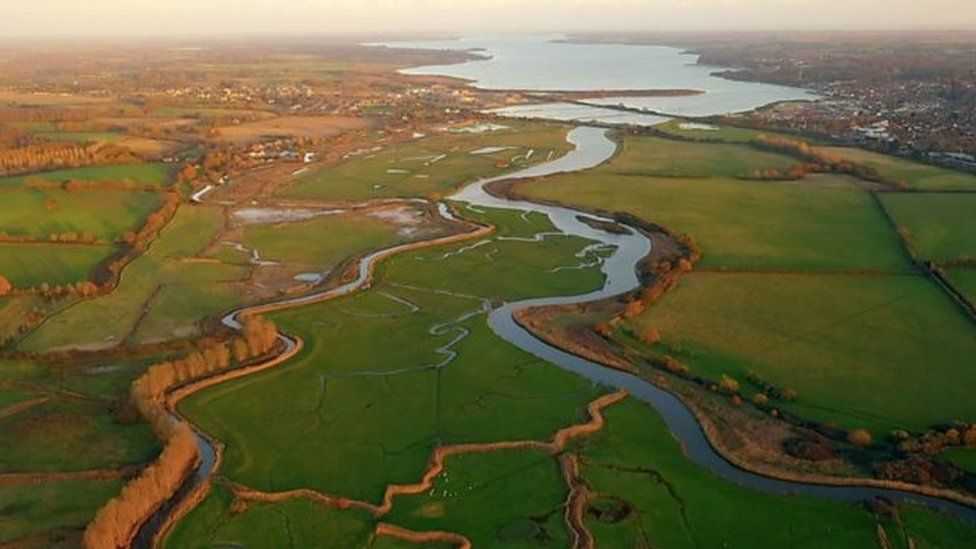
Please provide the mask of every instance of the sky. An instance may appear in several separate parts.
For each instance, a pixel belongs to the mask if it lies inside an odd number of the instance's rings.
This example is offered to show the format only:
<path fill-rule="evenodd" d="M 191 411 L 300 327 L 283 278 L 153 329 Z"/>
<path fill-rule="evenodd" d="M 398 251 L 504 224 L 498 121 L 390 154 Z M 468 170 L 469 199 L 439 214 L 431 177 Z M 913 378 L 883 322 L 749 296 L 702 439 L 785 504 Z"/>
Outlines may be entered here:
<path fill-rule="evenodd" d="M 55 37 L 60 36 L 246 34 L 379 34 L 429 32 L 445 33 L 674 30 L 913 29 L 976 29 L 976 0 L 1 0 L 0 37 Z"/>

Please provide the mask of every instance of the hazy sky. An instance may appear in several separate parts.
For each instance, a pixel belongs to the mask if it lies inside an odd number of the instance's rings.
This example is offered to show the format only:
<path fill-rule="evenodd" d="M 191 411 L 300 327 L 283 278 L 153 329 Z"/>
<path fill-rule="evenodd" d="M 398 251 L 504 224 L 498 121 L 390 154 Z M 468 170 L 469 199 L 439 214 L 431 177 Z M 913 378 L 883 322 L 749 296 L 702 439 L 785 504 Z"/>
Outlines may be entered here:
<path fill-rule="evenodd" d="M 480 31 L 651 30 L 799 29 L 976 28 L 976 0 L 1 0 L 0 36 L 32 36 L 124 34 L 148 35 L 218 33 L 337 33 L 356 34 L 401 31 L 475 32 Z"/>

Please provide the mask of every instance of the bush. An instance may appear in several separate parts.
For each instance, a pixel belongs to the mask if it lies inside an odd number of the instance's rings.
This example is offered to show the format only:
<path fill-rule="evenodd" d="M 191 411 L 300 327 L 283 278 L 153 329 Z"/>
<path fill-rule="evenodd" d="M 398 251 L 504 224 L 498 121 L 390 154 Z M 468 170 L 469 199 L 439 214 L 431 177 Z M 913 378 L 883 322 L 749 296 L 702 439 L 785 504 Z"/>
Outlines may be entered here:
<path fill-rule="evenodd" d="M 865 429 L 857 429 L 852 431 L 848 435 L 847 440 L 852 444 L 859 447 L 864 447 L 869 446 L 872 442 L 872 437 L 869 431 Z"/>

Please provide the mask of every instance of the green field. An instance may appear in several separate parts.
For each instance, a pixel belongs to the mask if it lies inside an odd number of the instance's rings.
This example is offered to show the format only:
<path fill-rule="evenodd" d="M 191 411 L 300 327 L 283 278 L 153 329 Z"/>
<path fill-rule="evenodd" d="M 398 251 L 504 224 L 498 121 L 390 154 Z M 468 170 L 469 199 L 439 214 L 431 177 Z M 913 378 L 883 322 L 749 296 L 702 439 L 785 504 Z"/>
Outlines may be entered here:
<path fill-rule="evenodd" d="M 51 285 L 72 284 L 86 280 L 93 269 L 113 252 L 114 247 L 107 245 L 20 244 L 0 243 L 0 274 L 6 277 L 17 288 L 28 288 L 47 283 Z"/>
<path fill-rule="evenodd" d="M 948 276 L 951 282 L 960 290 L 972 301 L 976 304 L 976 269 L 970 268 L 954 268 L 948 270 Z"/>
<path fill-rule="evenodd" d="M 138 228 L 148 215 L 160 207 L 163 199 L 159 194 L 139 191 L 89 190 L 78 192 L 68 192 L 61 190 L 51 190 L 4 188 L 0 193 L 4 206 L 0 211 L 0 231 L 12 235 L 25 235 L 37 237 L 67 233 L 88 234 L 100 240 L 114 241 L 119 239 L 124 231 Z"/>
<path fill-rule="evenodd" d="M 708 124 L 698 124 L 706 127 L 681 127 L 689 125 L 689 121 L 678 119 L 674 119 L 654 126 L 654 129 L 680 137 L 704 140 L 718 140 L 733 143 L 749 143 L 760 135 L 769 133 L 758 130 Z"/>
<path fill-rule="evenodd" d="M 30 542 L 26 546 L 57 546 L 62 544 L 57 541 L 66 537 L 72 545 L 80 542 L 80 534 L 102 504 L 117 494 L 123 485 L 121 480 L 105 481 L 76 481 L 52 482 L 35 485 L 0 486 L 0 544 L 29 538 Z"/>
<path fill-rule="evenodd" d="M 965 258 L 976 259 L 976 193 L 887 193 L 882 195 L 882 201 L 897 225 L 908 229 L 918 251 L 920 258 L 925 260 L 948 261 Z"/>
<path fill-rule="evenodd" d="M 247 274 L 247 268 L 211 261 L 197 262 L 187 261 L 208 246 L 216 233 L 222 228 L 223 217 L 220 209 L 184 206 L 146 252 L 123 270 L 119 285 L 113 292 L 93 299 L 80 302 L 51 317 L 20 343 L 23 349 L 44 350 L 71 348 L 104 348 L 116 346 L 131 337 L 140 342 L 157 341 L 176 334 L 198 334 L 201 319 L 222 313 L 228 306 L 241 302 L 228 285 L 242 280 Z M 169 296 L 169 291 L 185 291 L 200 299 L 176 300 Z M 151 307 L 161 294 L 163 307 Z M 158 327 L 163 333 L 148 332 Z"/>
<path fill-rule="evenodd" d="M 976 190 L 976 176 L 925 164 L 913 162 L 909 160 L 879 153 L 867 151 L 861 149 L 833 147 L 824 149 L 853 162 L 874 168 L 886 178 L 893 181 L 906 183 L 910 188 L 920 190 Z"/>
<path fill-rule="evenodd" d="M 678 287 L 633 322 L 636 331 L 650 326 L 660 329 L 664 341 L 655 351 L 666 352 L 687 363 L 695 372 L 716 380 L 724 374 L 735 377 L 747 388 L 746 374 L 753 370 L 770 383 L 795 389 L 801 397 L 790 407 L 803 415 L 823 421 L 832 420 L 847 428 L 867 427 L 882 435 L 897 427 L 923 431 L 937 423 L 976 416 L 976 405 L 964 387 L 976 381 L 970 358 L 976 355 L 976 344 L 971 323 L 939 289 L 923 276 L 877 276 L 738 274 L 695 273 L 683 279 Z"/>
<path fill-rule="evenodd" d="M 777 169 L 784 174 L 796 161 L 791 157 L 775 153 L 762 151 L 745 145 L 736 144 L 696 143 L 654 137 L 626 138 L 617 155 L 610 164 L 599 169 L 598 173 L 683 178 L 737 178 L 748 177 L 753 170 Z"/>
<path fill-rule="evenodd" d="M 367 546 L 378 549 L 384 545 L 371 543 L 373 525 L 365 513 L 335 510 L 307 501 L 297 500 L 274 504 L 252 504 L 245 513 L 231 512 L 232 496 L 226 489 L 218 486 L 211 495 L 176 526 L 165 542 L 165 547 L 182 549 L 187 548 L 206 548 L 223 545 L 241 545 L 260 547 L 319 547 L 336 549 Z"/>
<path fill-rule="evenodd" d="M 907 536 L 911 536 L 919 547 L 966 547 L 976 534 L 976 527 L 970 524 L 955 523 L 934 512 L 905 506 L 900 511 L 900 523 L 871 515 L 863 506 L 825 501 L 813 498 L 785 497 L 767 495 L 724 482 L 687 461 L 677 443 L 667 434 L 660 419 L 641 404 L 631 400 L 606 411 L 608 427 L 580 447 L 582 477 L 593 491 L 604 495 L 595 505 L 610 510 L 623 501 L 633 509 L 622 521 L 603 521 L 591 516 L 587 524 L 601 547 L 640 547 L 642 541 L 653 547 L 824 547 L 874 547 L 877 543 L 875 529 L 879 524 L 886 530 L 893 547 L 908 548 Z"/>
<path fill-rule="evenodd" d="M 54 141 L 69 141 L 81 143 L 90 142 L 112 142 L 117 140 L 121 137 L 120 134 L 112 132 L 79 132 L 57 131 L 37 132 L 33 134 L 37 137 Z"/>
<path fill-rule="evenodd" d="M 619 171 L 616 160 L 606 166 L 585 174 L 552 177 L 519 187 L 519 191 L 529 196 L 613 211 L 624 211 L 692 236 L 701 247 L 703 254 L 702 267 L 737 269 L 873 269 L 892 271 L 904 271 L 910 268 L 897 238 L 887 225 L 880 211 L 867 194 L 850 188 L 817 187 L 791 183 L 749 182 L 724 179 L 690 179 L 614 175 Z"/>
<path fill-rule="evenodd" d="M 515 169 L 495 167 L 497 162 L 510 162 L 514 156 L 523 156 L 530 150 L 535 151 L 530 159 L 517 161 L 514 166 L 522 166 L 543 161 L 550 157 L 559 155 L 570 149 L 565 140 L 566 125 L 513 123 L 513 129 L 479 134 L 453 134 L 420 139 L 375 151 L 367 151 L 342 163 L 302 176 L 281 193 L 286 197 L 304 198 L 361 200 L 380 197 L 424 197 L 434 194 L 447 195 L 464 183 Z M 497 153 L 474 155 L 470 153 L 489 147 L 513 147 Z"/>
<path fill-rule="evenodd" d="M 145 163 L 141 164 L 107 165 L 90 166 L 79 168 L 44 172 L 25 176 L 0 177 L 0 187 L 18 185 L 22 185 L 32 180 L 41 180 L 58 184 L 64 183 L 71 180 L 92 182 L 111 181 L 117 182 L 128 181 L 143 185 L 154 185 L 159 186 L 165 184 L 168 179 L 168 166 L 158 163 Z"/>
<path fill-rule="evenodd" d="M 565 500 L 567 489 L 556 461 L 552 456 L 534 451 L 512 451 L 454 456 L 447 460 L 447 473 L 438 477 L 432 490 L 420 496 L 402 497 L 395 501 L 394 511 L 383 520 L 417 531 L 443 530 L 463 533 L 475 547 L 571 547 L 564 521 L 562 506 Z"/>

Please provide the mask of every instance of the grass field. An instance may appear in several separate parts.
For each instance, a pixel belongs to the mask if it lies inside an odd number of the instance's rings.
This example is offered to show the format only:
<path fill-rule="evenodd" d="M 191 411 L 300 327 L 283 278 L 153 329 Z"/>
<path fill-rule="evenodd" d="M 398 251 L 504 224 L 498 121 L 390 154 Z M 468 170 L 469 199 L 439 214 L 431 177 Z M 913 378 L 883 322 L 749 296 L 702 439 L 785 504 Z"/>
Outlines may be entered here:
<path fill-rule="evenodd" d="M 654 137 L 626 138 L 619 152 L 610 164 L 600 169 L 601 173 L 683 178 L 707 178 L 716 177 L 731 178 L 748 177 L 753 170 L 777 169 L 784 173 L 796 162 L 793 158 L 775 153 L 762 151 L 741 144 L 694 143 Z"/>
<path fill-rule="evenodd" d="M 5 203 L 0 212 L 0 231 L 13 235 L 26 235 L 39 237 L 70 232 L 81 234 L 89 234 L 100 240 L 117 241 L 125 230 L 138 228 L 149 214 L 158 209 L 162 202 L 162 197 L 156 193 L 136 191 L 90 190 L 79 192 L 68 192 L 61 190 L 51 190 L 6 188 L 0 191 L 0 199 Z"/>
<path fill-rule="evenodd" d="M 81 143 L 90 142 L 112 142 L 116 141 L 121 137 L 120 134 L 112 132 L 79 132 L 57 131 L 48 131 L 46 132 L 37 132 L 33 134 L 37 137 L 54 141 L 69 141 Z"/>
<path fill-rule="evenodd" d="M 925 164 L 913 162 L 905 159 L 859 149 L 834 147 L 826 149 L 848 160 L 874 168 L 885 177 L 896 182 L 905 182 L 910 188 L 920 190 L 976 190 L 976 176 Z"/>
<path fill-rule="evenodd" d="M 137 184 L 161 186 L 167 182 L 168 176 L 168 169 L 166 165 L 158 163 L 144 163 L 140 164 L 108 165 L 90 166 L 80 168 L 52 171 L 23 176 L 0 177 L 0 187 L 16 185 L 22 185 L 32 179 L 37 179 L 53 183 L 59 184 L 72 180 L 93 182 L 106 181 L 131 181 Z"/>
<path fill-rule="evenodd" d="M 654 351 L 668 353 L 688 363 L 693 371 L 717 380 L 723 373 L 736 378 L 747 388 L 746 373 L 752 370 L 774 385 L 796 389 L 801 397 L 790 407 L 806 416 L 823 421 L 834 420 L 846 428 L 867 427 L 882 435 L 895 428 L 925 430 L 937 423 L 976 416 L 976 406 L 965 388 L 976 380 L 970 357 L 976 356 L 976 343 L 970 323 L 930 280 L 920 276 L 852 276 L 695 273 L 682 280 L 679 287 L 634 321 L 635 330 L 653 326 L 661 331 L 664 340 Z"/>
<path fill-rule="evenodd" d="M 68 245 L 46 244 L 18 244 L 0 243 L 0 274 L 6 277 L 15 287 L 22 288 L 34 287 L 46 282 L 51 285 L 72 284 L 88 279 L 90 273 L 99 263 L 110 255 L 114 248 L 108 245 Z"/>
<path fill-rule="evenodd" d="M 232 512 L 231 507 L 233 497 L 225 488 L 218 486 L 211 495 L 184 520 L 180 522 L 164 543 L 167 548 L 201 548 L 225 545 L 243 545 L 261 547 L 319 547 L 330 548 L 373 547 L 378 549 L 382 545 L 370 543 L 373 527 L 367 514 L 354 511 L 331 509 L 312 502 L 297 500 L 274 504 L 252 504 L 244 513 Z"/>
<path fill-rule="evenodd" d="M 50 546 L 57 543 L 58 538 L 67 538 L 67 544 L 71 545 L 80 543 L 80 534 L 102 504 L 117 494 L 123 485 L 121 480 L 104 481 L 78 481 L 52 482 L 35 485 L 0 486 L 0 544 L 33 537 L 26 546 Z"/>
<path fill-rule="evenodd" d="M 513 169 L 495 167 L 498 162 L 510 163 L 513 157 L 523 156 L 530 150 L 534 151 L 531 159 L 517 161 L 515 165 L 520 166 L 545 160 L 551 153 L 555 156 L 569 149 L 565 141 L 566 127 L 561 125 L 512 123 L 512 129 L 478 134 L 453 134 L 420 139 L 360 155 L 335 166 L 330 166 L 302 177 L 281 192 L 284 196 L 300 198 L 339 199 L 358 200 L 381 197 L 422 197 L 434 194 L 446 195 L 464 183 Z M 511 147 L 499 152 L 474 155 L 470 153 L 491 147 Z"/>
<path fill-rule="evenodd" d="M 642 404 L 632 401 L 607 409 L 608 426 L 581 446 L 582 476 L 592 490 L 604 496 L 595 503 L 601 508 L 611 509 L 621 502 L 629 504 L 633 510 L 621 520 L 614 522 L 590 517 L 587 524 L 600 547 L 652 546 L 657 547 L 824 547 L 873 547 L 877 542 L 875 530 L 878 524 L 885 528 L 893 547 L 908 548 L 907 536 L 911 536 L 919 547 L 965 547 L 976 534 L 976 528 L 969 524 L 957 524 L 931 511 L 908 507 L 901 510 L 901 524 L 871 515 L 863 506 L 809 498 L 771 496 L 724 482 L 688 462 L 677 443 L 667 434 L 660 419 Z"/>
<path fill-rule="evenodd" d="M 908 229 L 922 259 L 941 261 L 963 258 L 976 258 L 976 193 L 943 194 L 907 193 L 889 193 L 882 195 L 882 201 L 897 225 Z"/>
<path fill-rule="evenodd" d="M 68 348 L 103 348 L 116 346 L 131 336 L 137 341 L 146 342 L 167 338 L 175 334 L 193 334 L 198 332 L 201 319 L 221 313 L 230 304 L 239 302 L 228 285 L 241 280 L 247 275 L 247 268 L 215 262 L 197 262 L 185 261 L 204 249 L 222 226 L 223 219 L 221 211 L 215 208 L 184 206 L 147 251 L 125 268 L 118 287 L 112 293 L 78 303 L 51 317 L 21 342 L 23 349 L 46 350 Z M 169 292 L 184 289 L 197 299 L 174 299 Z M 162 306 L 153 307 L 157 294 L 162 294 Z M 159 334 L 147 331 L 162 328 Z"/>
<path fill-rule="evenodd" d="M 654 126 L 654 129 L 681 137 L 696 139 L 719 140 L 732 143 L 749 143 L 762 134 L 769 133 L 757 130 L 727 126 L 721 126 L 709 124 L 700 124 L 692 123 L 689 127 L 689 122 L 681 119 L 674 119 Z"/>
<path fill-rule="evenodd" d="M 698 179 L 620 176 L 616 161 L 589 173 L 555 177 L 521 186 L 519 190 L 530 197 L 552 199 L 585 207 L 628 212 L 694 237 L 704 252 L 701 267 L 760 269 L 875 269 L 904 272 L 909 266 L 897 238 L 888 227 L 880 211 L 867 194 L 850 188 L 816 187 L 790 183 L 748 182 L 721 178 Z"/>
<path fill-rule="evenodd" d="M 954 268 L 948 270 L 948 276 L 951 282 L 968 297 L 971 301 L 976 302 L 976 269 L 970 268 Z"/>
<path fill-rule="evenodd" d="M 570 547 L 569 536 L 564 525 L 563 510 L 567 490 L 557 462 L 552 456 L 534 451 L 522 450 L 503 452 L 454 456 L 446 461 L 447 473 L 438 477 L 432 490 L 422 495 L 398 498 L 395 502 L 394 511 L 383 520 L 417 531 L 443 530 L 463 533 L 475 547 Z"/>

